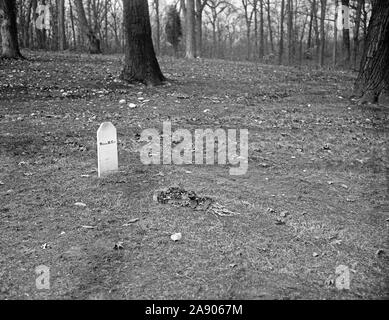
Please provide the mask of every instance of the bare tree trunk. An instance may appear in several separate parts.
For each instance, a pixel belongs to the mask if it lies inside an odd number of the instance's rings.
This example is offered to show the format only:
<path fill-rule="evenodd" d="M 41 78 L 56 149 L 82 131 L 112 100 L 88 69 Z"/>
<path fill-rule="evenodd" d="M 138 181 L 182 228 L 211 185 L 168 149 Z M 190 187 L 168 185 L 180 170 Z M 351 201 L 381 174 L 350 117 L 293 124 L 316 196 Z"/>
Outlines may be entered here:
<path fill-rule="evenodd" d="M 315 57 L 318 62 L 319 60 L 320 40 L 320 34 L 318 20 L 317 16 L 318 12 L 318 4 L 317 0 L 313 0 L 314 21 L 315 40 L 315 46 L 316 50 Z"/>
<path fill-rule="evenodd" d="M 283 44 L 284 26 L 284 14 L 285 0 L 282 0 L 281 3 L 281 8 L 280 27 L 280 39 L 278 57 L 278 63 L 281 64 L 282 64 L 283 52 Z"/>
<path fill-rule="evenodd" d="M 326 4 L 326 0 L 321 0 L 321 13 L 320 20 L 320 48 L 319 63 L 322 68 L 324 66 L 325 54 L 325 22 Z"/>
<path fill-rule="evenodd" d="M 361 98 L 360 102 L 370 102 L 374 103 L 378 102 L 381 94 L 387 98 L 389 94 L 389 7 L 389 1 L 376 0 L 372 0 L 372 13 L 367 33 L 366 45 L 361 62 L 361 64 L 358 77 L 355 84 L 355 94 Z"/>
<path fill-rule="evenodd" d="M 48 47 L 52 50 L 58 50 L 59 48 L 59 35 L 58 4 L 59 0 L 55 0 L 55 7 L 53 4 L 52 7 L 51 4 L 52 0 L 49 0 L 48 3 L 51 7 L 50 13 L 51 13 L 50 28 L 51 29 L 47 30 L 48 34 L 47 33 L 49 44 L 48 42 Z"/>
<path fill-rule="evenodd" d="M 263 0 L 259 0 L 260 2 L 260 43 L 259 54 L 259 58 L 262 59 L 264 55 L 264 29 L 263 4 Z"/>
<path fill-rule="evenodd" d="M 334 0 L 335 2 L 335 8 L 334 25 L 334 35 L 333 52 L 333 65 L 334 69 L 336 67 L 337 59 L 337 29 L 338 11 L 338 0 Z"/>
<path fill-rule="evenodd" d="M 258 50 L 258 21 L 257 8 L 257 4 L 258 0 L 253 0 L 254 19 L 254 54 L 253 52 L 254 60 L 258 59 L 257 58 Z"/>
<path fill-rule="evenodd" d="M 267 7 L 268 9 L 267 14 L 268 12 L 267 17 L 268 23 L 269 35 L 271 48 L 271 52 L 274 53 L 273 33 L 272 29 L 271 18 L 271 13 L 270 0 L 267 0 Z"/>
<path fill-rule="evenodd" d="M 287 0 L 287 7 L 288 17 L 287 24 L 288 44 L 288 65 L 291 65 L 293 61 L 293 48 L 292 50 L 293 42 L 293 17 L 292 4 L 292 0 Z"/>
<path fill-rule="evenodd" d="M 346 22 L 346 18 L 349 18 L 343 15 L 343 42 L 344 62 L 347 67 L 348 66 L 350 65 L 350 59 L 351 55 L 350 46 L 350 36 L 348 24 L 348 19 Z M 342 6 L 347 6 L 345 7 L 349 8 L 349 0 L 342 0 Z"/>
<path fill-rule="evenodd" d="M 59 42 L 59 50 L 61 51 L 65 50 L 66 45 L 65 26 L 65 11 L 64 0 L 59 0 L 58 5 L 58 22 Z"/>
<path fill-rule="evenodd" d="M 0 30 L 2 41 L 2 52 L 1 56 L 5 58 L 10 58 L 14 59 L 23 58 L 21 54 L 19 49 L 18 38 L 17 24 L 16 19 L 16 9 L 14 0 L 0 0 L 0 17 L 1 23 Z"/>
<path fill-rule="evenodd" d="M 25 27 L 26 23 L 25 18 L 26 20 L 26 15 L 24 11 L 25 9 L 25 7 L 21 0 L 17 0 L 14 2 L 16 2 L 15 6 L 18 13 L 17 15 L 18 17 L 18 22 L 19 38 L 21 41 L 21 47 L 25 46 L 24 45 L 25 33 Z"/>
<path fill-rule="evenodd" d="M 75 3 L 77 8 L 78 18 L 80 26 L 81 31 L 84 33 L 88 40 L 88 44 L 89 48 L 88 49 L 89 53 L 93 54 L 97 54 L 101 53 L 100 45 L 100 41 L 96 36 L 88 22 L 86 18 L 84 7 L 82 1 L 83 0 L 75 0 Z"/>
<path fill-rule="evenodd" d="M 73 13 L 72 4 L 72 0 L 69 0 L 69 8 L 70 12 L 69 12 L 70 14 L 71 26 L 73 37 L 73 46 L 76 47 L 76 38 L 75 29 Z"/>
<path fill-rule="evenodd" d="M 299 42 L 299 61 L 300 65 L 302 63 L 303 51 L 303 41 L 305 32 L 305 28 L 307 23 L 308 17 L 308 15 L 306 15 L 305 18 L 302 28 L 302 29 Z"/>
<path fill-rule="evenodd" d="M 101 39 L 102 38 L 100 33 L 101 27 L 100 29 L 99 12 L 100 8 L 98 7 L 99 3 L 96 3 L 96 0 L 93 0 L 91 4 L 92 11 L 93 15 L 93 24 L 91 20 L 89 25 L 93 26 L 93 31 L 96 36 L 99 35 L 99 39 Z"/>
<path fill-rule="evenodd" d="M 108 0 L 105 0 L 105 5 L 104 22 L 104 33 L 105 47 L 107 51 L 109 46 L 108 31 Z"/>
<path fill-rule="evenodd" d="M 186 3 L 186 14 L 187 12 L 186 19 L 186 53 L 185 57 L 188 59 L 193 59 L 195 56 L 195 34 L 194 15 L 195 17 L 194 10 L 194 0 L 187 0 Z"/>
<path fill-rule="evenodd" d="M 35 31 L 38 49 L 46 49 L 46 30 L 44 29 L 39 29 L 35 26 Z M 35 6 L 34 14 L 35 18 L 33 19 L 36 21 L 39 16 L 40 15 L 36 12 L 37 4 L 37 0 L 35 0 L 34 8 Z M 42 0 L 41 3 L 42 5 L 46 5 L 45 0 Z M 36 25 L 35 23 L 33 24 Z"/>
<path fill-rule="evenodd" d="M 24 33 L 24 40 L 23 38 L 24 45 L 27 49 L 30 45 L 30 28 L 31 20 L 32 2 L 34 1 L 30 0 L 28 4 L 28 6 L 26 14 L 26 21 Z"/>
<path fill-rule="evenodd" d="M 35 23 L 38 16 L 36 12 L 37 6 L 37 0 L 32 0 L 32 19 L 33 21 L 31 29 L 31 37 L 30 41 L 32 42 L 31 45 L 32 48 L 36 48 L 38 40 L 38 36 L 37 33 L 38 29 L 36 27 L 36 23 Z"/>
<path fill-rule="evenodd" d="M 195 34 L 196 38 L 196 47 L 197 53 L 196 51 L 196 56 L 199 57 L 202 55 L 202 15 L 206 0 L 202 0 L 204 1 L 202 4 L 201 0 L 196 0 L 196 18 L 195 16 L 196 21 L 195 26 L 196 24 L 196 30 Z"/>
<path fill-rule="evenodd" d="M 212 58 L 217 58 L 217 45 L 216 28 L 216 19 L 212 21 L 212 45 Z"/>
<path fill-rule="evenodd" d="M 125 29 L 125 57 L 124 66 L 121 75 L 122 79 L 129 82 L 141 82 L 147 85 L 157 85 L 162 83 L 165 79 L 160 69 L 153 46 L 149 16 L 148 4 L 147 0 L 123 0 L 123 21 Z"/>
<path fill-rule="evenodd" d="M 314 16 L 314 6 L 313 2 L 312 2 L 310 14 L 310 19 L 308 32 L 307 47 L 309 49 L 311 48 L 312 44 L 311 45 L 312 37 L 312 31 Z"/>
<path fill-rule="evenodd" d="M 247 60 L 250 60 L 251 56 L 251 46 L 250 39 L 251 41 L 250 36 L 250 27 L 249 25 L 246 31 L 247 41 Z"/>
<path fill-rule="evenodd" d="M 187 28 L 186 26 L 187 14 L 187 10 L 185 2 L 187 0 L 180 0 L 180 13 L 182 10 L 183 20 L 183 30 L 185 30 L 184 34 L 185 33 L 186 33 Z"/>
<path fill-rule="evenodd" d="M 362 8 L 362 17 L 363 27 L 362 26 L 363 33 L 363 50 L 365 50 L 366 45 L 367 33 L 368 23 L 368 19 L 367 15 L 368 15 L 366 8 L 366 4 L 364 0 Z"/>
<path fill-rule="evenodd" d="M 158 55 L 160 52 L 160 24 L 159 7 L 159 0 L 154 0 L 154 5 L 156 17 L 156 54 Z"/>
<path fill-rule="evenodd" d="M 86 8 L 87 12 L 87 20 L 92 27 L 92 3 L 91 1 L 93 0 L 86 0 L 87 2 Z"/>
<path fill-rule="evenodd" d="M 242 0 L 242 4 L 244 9 L 245 18 L 246 26 L 247 46 L 247 60 L 250 60 L 251 56 L 250 30 L 252 21 L 252 18 L 254 11 L 251 11 L 251 14 L 249 14 L 248 5 L 249 5 L 249 1 L 247 0 Z"/>
<path fill-rule="evenodd" d="M 357 0 L 357 4 L 355 20 L 355 26 L 353 34 L 353 40 L 354 44 L 353 49 L 353 66 L 356 70 L 357 66 L 357 60 L 359 45 L 359 36 L 360 22 L 361 18 L 362 4 L 363 0 Z"/>

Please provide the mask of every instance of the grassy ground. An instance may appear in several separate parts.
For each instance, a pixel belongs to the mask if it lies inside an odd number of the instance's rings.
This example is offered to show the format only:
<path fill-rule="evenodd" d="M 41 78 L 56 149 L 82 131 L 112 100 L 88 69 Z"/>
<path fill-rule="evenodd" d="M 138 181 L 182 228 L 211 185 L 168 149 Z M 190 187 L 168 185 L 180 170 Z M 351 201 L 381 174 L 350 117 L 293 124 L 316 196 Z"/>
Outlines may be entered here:
<path fill-rule="evenodd" d="M 387 149 L 388 113 L 384 107 L 357 107 L 345 99 L 351 90 L 354 75 L 339 71 L 328 71 L 210 60 L 193 61 L 161 59 L 162 70 L 169 79 L 169 85 L 151 88 L 117 82 L 122 60 L 119 56 L 64 55 L 26 52 L 29 61 L 0 61 L 0 212 L 1 218 L 0 299 L 72 298 L 87 299 L 306 299 L 367 299 L 388 297 L 389 166 Z M 186 165 L 145 166 L 140 163 L 137 136 L 146 128 L 162 128 L 162 121 L 171 119 L 174 128 L 233 128 L 249 130 L 249 167 L 246 176 L 229 176 L 228 166 Z M 229 209 L 242 214 L 232 217 L 219 217 L 190 209 L 161 204 L 152 200 L 155 190 L 177 184 L 198 194 L 210 196 Z M 118 128 L 120 173 L 101 179 L 96 176 L 96 131 L 102 121 L 110 121 Z M 351 290 L 340 291 L 334 286 L 335 270 L 340 263 L 351 268 Z M 34 268 L 43 264 L 50 268 L 50 290 L 36 290 Z M 170 234 L 181 231 L 183 238 L 177 242 L 170 240 Z M 124 242 L 122 251 L 112 249 L 118 241 Z M 285 224 L 276 223 L 283 211 Z M 136 103 L 138 108 L 128 108 L 128 103 Z M 75 206 L 75 202 L 84 202 L 86 207 Z M 137 222 L 122 226 L 135 217 Z M 120 99 L 126 99 L 126 104 L 119 104 Z"/>

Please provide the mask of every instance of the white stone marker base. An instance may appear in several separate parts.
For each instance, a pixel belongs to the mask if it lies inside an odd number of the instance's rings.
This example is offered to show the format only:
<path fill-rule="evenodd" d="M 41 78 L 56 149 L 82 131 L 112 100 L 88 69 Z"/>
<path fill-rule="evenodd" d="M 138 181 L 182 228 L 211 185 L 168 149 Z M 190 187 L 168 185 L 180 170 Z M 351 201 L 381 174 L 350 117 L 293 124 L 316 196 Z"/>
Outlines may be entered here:
<path fill-rule="evenodd" d="M 103 122 L 100 126 L 97 132 L 97 144 L 98 166 L 98 177 L 111 173 L 118 171 L 118 163 L 117 140 L 117 136 L 116 129 L 111 122 Z"/>

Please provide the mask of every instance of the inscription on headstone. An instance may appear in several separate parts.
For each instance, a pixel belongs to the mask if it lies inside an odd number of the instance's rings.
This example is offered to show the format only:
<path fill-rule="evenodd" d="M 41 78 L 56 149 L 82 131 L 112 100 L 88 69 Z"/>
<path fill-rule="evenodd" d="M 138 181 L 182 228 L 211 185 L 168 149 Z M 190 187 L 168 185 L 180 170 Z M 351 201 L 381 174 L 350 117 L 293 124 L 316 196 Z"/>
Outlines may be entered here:
<path fill-rule="evenodd" d="M 116 129 L 111 122 L 103 122 L 100 126 L 97 132 L 97 144 L 98 166 L 98 176 L 100 177 L 107 174 L 118 171 L 118 164 L 117 141 L 117 136 Z"/>

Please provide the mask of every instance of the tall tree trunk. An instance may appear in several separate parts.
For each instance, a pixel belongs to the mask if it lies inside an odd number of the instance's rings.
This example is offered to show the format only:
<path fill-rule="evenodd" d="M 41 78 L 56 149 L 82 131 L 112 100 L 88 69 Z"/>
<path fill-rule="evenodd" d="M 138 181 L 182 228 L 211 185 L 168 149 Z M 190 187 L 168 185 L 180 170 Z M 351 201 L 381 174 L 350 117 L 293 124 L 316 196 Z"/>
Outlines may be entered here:
<path fill-rule="evenodd" d="M 186 37 L 186 32 L 187 28 L 186 26 L 187 20 L 186 22 L 187 18 L 187 10 L 185 2 L 187 0 L 180 0 L 180 13 L 182 10 L 183 22 L 183 30 L 185 30 L 184 34 L 185 34 Z"/>
<path fill-rule="evenodd" d="M 73 12 L 72 4 L 72 0 L 69 0 L 69 9 L 71 24 L 72 33 L 73 37 L 73 46 L 76 47 L 76 37 L 74 21 Z"/>
<path fill-rule="evenodd" d="M 216 28 L 216 20 L 212 21 L 212 45 L 212 58 L 217 58 L 217 45 Z"/>
<path fill-rule="evenodd" d="M 46 29 L 42 28 L 42 29 L 37 28 L 36 26 L 36 22 L 40 14 L 36 12 L 36 8 L 38 7 L 39 9 L 39 6 L 37 6 L 37 1 L 35 1 L 35 8 L 34 13 L 35 17 L 34 21 L 35 29 L 36 36 L 38 49 L 46 49 Z M 47 1 L 43 0 L 42 0 L 40 4 L 45 6 L 46 2 Z"/>
<path fill-rule="evenodd" d="M 283 44 L 284 26 L 284 14 L 285 0 L 282 0 L 281 3 L 281 8 L 280 27 L 280 39 L 279 46 L 278 59 L 278 63 L 281 64 L 282 64 L 283 52 Z"/>
<path fill-rule="evenodd" d="M 82 1 L 83 0 L 75 0 L 75 4 L 77 9 L 78 17 L 79 22 L 81 31 L 82 31 L 87 38 L 88 40 L 88 49 L 89 53 L 93 54 L 97 54 L 101 53 L 100 45 L 100 41 L 96 36 L 88 22 L 86 18 L 84 7 Z"/>
<path fill-rule="evenodd" d="M 378 102 L 381 93 L 387 99 L 389 94 L 389 50 L 389 1 L 376 0 L 372 0 L 372 13 L 368 27 L 366 43 L 361 62 L 359 73 L 355 85 L 355 94 L 361 98 L 360 102 L 370 102 L 374 103 Z"/>
<path fill-rule="evenodd" d="M 321 4 L 320 29 L 320 48 L 319 63 L 322 68 L 324 66 L 325 54 L 325 22 L 326 4 L 326 0 L 321 0 Z"/>
<path fill-rule="evenodd" d="M 104 33 L 105 47 L 107 51 L 109 46 L 108 31 L 108 0 L 105 1 L 104 18 Z"/>
<path fill-rule="evenodd" d="M 30 28 L 31 20 L 32 2 L 34 1 L 30 0 L 28 4 L 27 10 L 26 13 L 26 21 L 24 33 L 24 40 L 23 38 L 24 45 L 27 49 L 30 45 Z"/>
<path fill-rule="evenodd" d="M 39 30 L 36 27 L 36 20 L 38 16 L 37 12 L 36 14 L 37 6 L 37 0 L 32 0 L 32 19 L 33 21 L 31 29 L 31 40 L 30 38 L 31 43 L 31 47 L 34 48 L 38 47 L 38 34 L 37 34 Z"/>
<path fill-rule="evenodd" d="M 252 18 L 254 11 L 251 11 L 251 14 L 249 14 L 248 5 L 249 5 L 249 1 L 247 0 L 242 0 L 242 4 L 244 8 L 245 19 L 246 25 L 247 46 L 247 60 L 250 60 L 251 56 L 251 48 L 250 29 L 252 21 Z"/>
<path fill-rule="evenodd" d="M 269 37 L 271 48 L 271 52 L 274 53 L 273 33 L 272 29 L 271 18 L 271 13 L 270 0 L 267 0 L 267 7 L 268 9 L 267 14 L 268 12 L 267 17 L 268 23 Z"/>
<path fill-rule="evenodd" d="M 357 4 L 355 20 L 355 26 L 353 34 L 353 40 L 354 44 L 353 49 L 353 66 L 356 70 L 357 66 L 357 60 L 359 45 L 359 36 L 360 22 L 361 18 L 362 4 L 363 0 L 357 0 Z"/>
<path fill-rule="evenodd" d="M 59 0 L 58 3 L 58 22 L 59 42 L 59 50 L 61 51 L 65 50 L 66 45 L 65 26 L 65 11 L 64 0 Z"/>
<path fill-rule="evenodd" d="M 196 0 L 196 15 L 195 17 L 196 21 L 195 26 L 196 24 L 196 30 L 195 34 L 196 40 L 196 56 L 199 57 L 202 55 L 202 15 L 204 6 L 201 0 Z"/>
<path fill-rule="evenodd" d="M 317 16 L 318 6 L 317 0 L 313 0 L 314 21 L 315 40 L 315 46 L 316 50 L 315 56 L 317 61 L 319 61 L 320 40 L 320 36 L 318 20 Z"/>
<path fill-rule="evenodd" d="M 363 28 L 362 26 L 363 34 L 363 50 L 365 50 L 366 44 L 367 35 L 368 21 L 368 13 L 366 9 L 366 4 L 364 0 L 362 8 L 362 16 Z"/>
<path fill-rule="evenodd" d="M 254 54 L 253 52 L 254 60 L 258 59 L 257 58 L 258 50 L 258 19 L 257 8 L 257 4 L 258 0 L 253 0 L 254 19 Z"/>
<path fill-rule="evenodd" d="M 1 56 L 5 58 L 10 58 L 14 59 L 23 58 L 21 54 L 19 49 L 18 38 L 17 24 L 16 19 L 16 9 L 14 0 L 0 0 L 0 13 L 1 23 L 0 30 L 2 41 L 2 52 Z"/>
<path fill-rule="evenodd" d="M 263 0 L 259 0 L 260 2 L 260 43 L 259 54 L 259 58 L 262 59 L 264 55 L 264 24 L 263 7 Z"/>
<path fill-rule="evenodd" d="M 344 64 L 349 67 L 350 63 L 351 52 L 350 47 L 350 38 L 349 25 L 348 16 L 345 15 L 345 8 L 348 12 L 349 8 L 349 0 L 342 0 L 342 8 L 343 28 L 343 44 L 344 60 Z"/>
<path fill-rule="evenodd" d="M 310 49 L 312 45 L 311 40 L 312 42 L 312 31 L 314 16 L 314 2 L 312 2 L 311 6 L 310 15 L 310 19 L 308 32 L 307 47 L 309 49 Z"/>
<path fill-rule="evenodd" d="M 250 35 L 250 25 L 248 25 L 247 28 L 246 32 L 247 40 L 247 60 L 250 60 L 251 56 L 251 45 L 250 40 L 251 42 Z"/>
<path fill-rule="evenodd" d="M 293 15 L 292 4 L 292 0 L 287 0 L 287 8 L 288 16 L 287 25 L 288 45 L 288 65 L 291 65 L 293 61 L 293 48 L 292 50 L 293 42 Z"/>
<path fill-rule="evenodd" d="M 152 40 L 151 29 L 149 14 L 148 4 L 147 0 L 123 0 L 123 20 L 125 31 L 125 55 L 124 66 L 121 75 L 122 79 L 129 82 L 141 82 L 147 85 L 157 85 L 162 83 L 165 79 L 160 69 L 155 53 Z"/>
<path fill-rule="evenodd" d="M 154 4 L 156 17 L 156 42 L 155 40 L 156 46 L 156 53 L 159 54 L 160 52 L 160 25 L 159 8 L 159 0 L 154 0 Z"/>
<path fill-rule="evenodd" d="M 56 52 L 59 48 L 59 35 L 58 4 L 59 0 L 55 0 L 55 6 L 50 4 L 52 3 L 52 0 L 51 0 L 47 2 L 50 6 L 51 19 L 50 20 L 50 29 L 46 31 L 48 31 L 48 42 L 49 40 L 48 47 L 52 50 L 56 50 Z"/>
<path fill-rule="evenodd" d="M 334 25 L 334 35 L 333 52 L 333 65 L 334 69 L 336 67 L 337 59 L 337 29 L 338 11 L 338 0 L 334 0 L 335 2 L 335 8 Z"/>
<path fill-rule="evenodd" d="M 302 63 L 303 51 L 303 41 L 305 32 L 305 28 L 307 23 L 308 17 L 308 15 L 306 15 L 305 18 L 302 28 L 301 35 L 300 33 L 299 48 L 299 61 L 300 65 Z"/>
<path fill-rule="evenodd" d="M 26 17 L 25 10 L 25 5 L 21 2 L 23 1 L 16 0 L 16 4 L 15 4 L 17 12 L 18 12 L 17 17 L 18 15 L 18 23 L 17 21 L 19 33 L 19 38 L 21 41 L 21 47 L 25 46 L 24 45 L 25 34 L 25 30 L 26 20 L 25 22 Z"/>
<path fill-rule="evenodd" d="M 194 15 L 195 17 L 194 10 L 194 0 L 187 0 L 186 3 L 186 52 L 185 57 L 189 59 L 193 59 L 195 56 L 195 34 Z"/>

